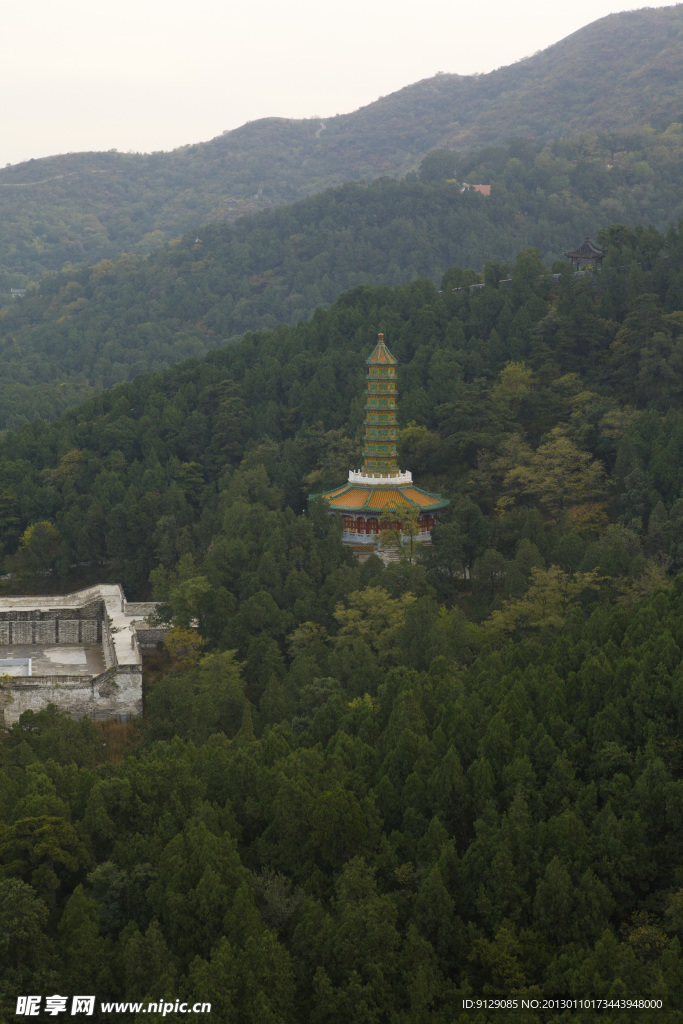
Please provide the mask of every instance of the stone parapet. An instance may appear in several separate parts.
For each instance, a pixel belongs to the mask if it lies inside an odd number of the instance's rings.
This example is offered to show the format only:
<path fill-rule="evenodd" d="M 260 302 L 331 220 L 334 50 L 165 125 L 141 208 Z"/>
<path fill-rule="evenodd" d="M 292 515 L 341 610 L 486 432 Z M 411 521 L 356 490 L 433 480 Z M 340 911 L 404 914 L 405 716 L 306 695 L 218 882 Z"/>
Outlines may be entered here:
<path fill-rule="evenodd" d="M 124 611 L 126 615 L 139 619 L 145 619 L 154 614 L 159 606 L 156 602 L 131 602 L 125 601 L 124 607 Z"/>
<path fill-rule="evenodd" d="M 60 609 L 77 609 L 85 610 L 87 617 L 94 617 L 94 612 L 100 609 L 102 600 L 106 597 L 110 599 L 118 597 L 120 602 L 124 602 L 123 593 L 120 585 L 100 585 L 65 595 L 49 595 L 7 596 L 0 598 L 0 613 L 8 611 L 23 611 L 32 614 L 38 611 L 49 611 L 57 614 Z"/>
<path fill-rule="evenodd" d="M 77 606 L 53 608 L 15 609 L 5 609 L 3 606 L 5 599 L 0 597 L 0 622 L 11 621 L 39 621 L 54 620 L 58 621 L 82 619 L 101 619 L 105 613 L 102 601 L 91 602 L 86 606 Z M 78 597 L 76 593 L 73 597 Z"/>

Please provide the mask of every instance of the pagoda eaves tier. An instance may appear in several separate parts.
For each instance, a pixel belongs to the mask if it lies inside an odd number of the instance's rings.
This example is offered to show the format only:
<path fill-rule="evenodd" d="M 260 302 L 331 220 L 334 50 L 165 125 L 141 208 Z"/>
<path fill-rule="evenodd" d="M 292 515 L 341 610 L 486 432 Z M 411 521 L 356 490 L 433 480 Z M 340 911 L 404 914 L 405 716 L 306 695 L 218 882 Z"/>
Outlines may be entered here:
<path fill-rule="evenodd" d="M 434 512 L 449 505 L 449 501 L 415 486 L 410 471 L 399 471 L 397 459 L 397 399 L 396 360 L 386 346 L 382 333 L 368 361 L 365 438 L 362 469 L 351 470 L 346 484 L 322 495 L 328 501 L 331 513 L 341 515 L 344 528 L 342 538 L 344 543 L 365 548 L 380 546 L 380 528 L 391 524 L 401 533 L 401 514 L 416 509 L 419 534 L 415 539 L 423 543 L 431 541 L 431 530 L 435 523 Z"/>
<path fill-rule="evenodd" d="M 431 530 L 436 523 L 433 513 L 449 505 L 448 500 L 417 487 L 412 482 L 403 485 L 393 486 L 377 482 L 361 484 L 350 481 L 343 486 L 324 495 L 328 502 L 331 510 L 342 515 L 344 542 L 364 545 L 377 542 L 381 526 L 390 525 L 394 517 L 400 529 L 401 514 L 410 509 L 417 509 L 419 534 L 416 539 L 422 541 L 431 540 Z"/>

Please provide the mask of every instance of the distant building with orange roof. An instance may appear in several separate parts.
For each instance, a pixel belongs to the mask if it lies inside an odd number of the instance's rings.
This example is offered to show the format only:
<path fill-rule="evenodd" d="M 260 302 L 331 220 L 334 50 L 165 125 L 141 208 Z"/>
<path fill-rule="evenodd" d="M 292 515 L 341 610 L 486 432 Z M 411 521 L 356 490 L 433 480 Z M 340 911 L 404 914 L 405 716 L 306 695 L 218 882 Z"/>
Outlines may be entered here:
<path fill-rule="evenodd" d="M 467 191 L 475 191 L 480 193 L 485 196 L 490 196 L 491 192 L 491 186 L 482 184 L 472 184 L 464 183 L 460 189 L 461 193 Z"/>
<path fill-rule="evenodd" d="M 434 513 L 448 505 L 449 501 L 413 485 L 411 472 L 399 470 L 397 459 L 397 395 L 396 360 L 385 345 L 383 335 L 379 333 L 377 345 L 368 360 L 365 437 L 363 467 L 349 472 L 348 481 L 343 485 L 322 495 L 329 503 L 330 511 L 341 516 L 343 524 L 342 542 L 361 550 L 370 551 L 380 548 L 380 519 L 383 527 L 390 524 L 401 532 L 401 513 L 416 508 L 419 533 L 414 539 L 422 543 L 431 543 L 431 531 L 435 523 Z"/>

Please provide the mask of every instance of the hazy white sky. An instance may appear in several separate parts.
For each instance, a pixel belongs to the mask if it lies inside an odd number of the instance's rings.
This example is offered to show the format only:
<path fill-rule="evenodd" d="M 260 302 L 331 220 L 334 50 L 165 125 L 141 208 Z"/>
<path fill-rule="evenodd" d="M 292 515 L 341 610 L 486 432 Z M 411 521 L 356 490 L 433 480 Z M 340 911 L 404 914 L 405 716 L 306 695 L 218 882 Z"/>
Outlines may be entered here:
<path fill-rule="evenodd" d="M 265 0 L 235 4 L 227 0 L 60 0 L 10 0 L 3 11 L 0 55 L 0 166 L 50 154 L 88 150 L 154 151 L 210 139 L 249 120 L 265 116 L 306 117 L 346 113 L 438 71 L 465 74 L 488 71 L 530 55 L 604 15 L 629 8 L 622 0 L 573 0 L 572 4 L 554 5 L 538 0 L 490 0 L 478 3 L 449 0 L 347 0 L 327 5 L 317 0 Z"/>

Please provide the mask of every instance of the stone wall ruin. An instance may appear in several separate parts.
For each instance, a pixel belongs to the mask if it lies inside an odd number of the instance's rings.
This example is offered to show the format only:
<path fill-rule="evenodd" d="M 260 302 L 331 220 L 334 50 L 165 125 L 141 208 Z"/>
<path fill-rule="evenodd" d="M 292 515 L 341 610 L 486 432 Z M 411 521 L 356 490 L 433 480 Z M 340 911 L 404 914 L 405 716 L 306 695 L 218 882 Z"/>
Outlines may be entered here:
<path fill-rule="evenodd" d="M 86 715 L 97 720 L 115 717 L 123 719 L 142 715 L 142 648 L 151 649 L 163 636 L 164 630 L 145 621 L 157 606 L 150 603 L 128 605 L 120 585 L 103 585 L 64 596 L 16 597 L 0 598 L 0 659 L 11 657 L 13 648 L 35 648 L 37 652 L 52 652 L 91 645 L 99 645 L 104 670 L 95 674 L 86 670 L 50 673 L 43 670 L 29 676 L 0 675 L 0 728 L 9 728 L 25 710 L 39 711 L 51 703 L 76 718 Z"/>

